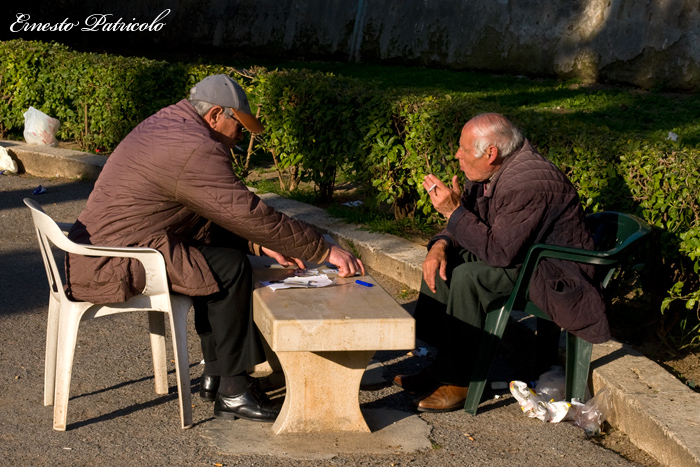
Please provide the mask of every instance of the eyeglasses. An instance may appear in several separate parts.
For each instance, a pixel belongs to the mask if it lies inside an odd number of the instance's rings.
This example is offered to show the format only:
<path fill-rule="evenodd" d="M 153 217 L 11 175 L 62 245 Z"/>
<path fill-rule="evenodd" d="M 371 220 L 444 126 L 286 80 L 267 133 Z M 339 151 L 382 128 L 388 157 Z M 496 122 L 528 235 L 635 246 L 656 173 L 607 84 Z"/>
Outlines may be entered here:
<path fill-rule="evenodd" d="M 226 117 L 229 118 L 233 119 L 237 122 L 238 126 L 242 127 L 243 125 L 241 121 L 236 117 L 231 108 L 225 108 L 224 112 L 223 112 Z"/>

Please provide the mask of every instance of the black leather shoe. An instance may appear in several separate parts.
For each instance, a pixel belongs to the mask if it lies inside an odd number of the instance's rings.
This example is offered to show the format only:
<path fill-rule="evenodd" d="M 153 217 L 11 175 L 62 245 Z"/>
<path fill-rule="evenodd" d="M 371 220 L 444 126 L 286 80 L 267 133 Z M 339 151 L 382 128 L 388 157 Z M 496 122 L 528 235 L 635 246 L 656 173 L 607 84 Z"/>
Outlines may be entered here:
<path fill-rule="evenodd" d="M 264 392 L 261 391 L 256 381 L 252 380 L 244 393 L 234 396 L 225 396 L 219 393 L 216 397 L 214 408 L 214 414 L 216 418 L 230 419 L 234 420 L 238 418 L 261 422 L 274 422 L 280 411 L 280 407 L 272 403 Z"/>
<path fill-rule="evenodd" d="M 200 398 L 204 401 L 211 402 L 215 400 L 217 392 L 219 387 L 220 381 L 220 376 L 202 375 L 200 384 L 200 388 L 199 392 Z"/>

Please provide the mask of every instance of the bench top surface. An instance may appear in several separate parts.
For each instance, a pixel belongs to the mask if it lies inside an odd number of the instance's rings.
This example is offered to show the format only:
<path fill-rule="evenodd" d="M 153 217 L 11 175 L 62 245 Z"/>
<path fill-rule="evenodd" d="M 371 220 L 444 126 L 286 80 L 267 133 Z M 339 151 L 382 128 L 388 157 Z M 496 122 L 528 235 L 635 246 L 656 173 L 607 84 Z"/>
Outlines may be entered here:
<path fill-rule="evenodd" d="M 373 350 L 412 349 L 415 345 L 415 322 L 412 316 L 402 307 L 370 276 L 346 278 L 336 278 L 336 285 L 320 288 L 293 288 L 274 291 L 261 285 L 260 280 L 277 280 L 294 275 L 292 270 L 265 266 L 261 261 L 253 261 L 256 285 L 253 297 L 255 322 L 273 351 Z M 367 288 L 354 282 L 358 279 L 376 285 Z"/>

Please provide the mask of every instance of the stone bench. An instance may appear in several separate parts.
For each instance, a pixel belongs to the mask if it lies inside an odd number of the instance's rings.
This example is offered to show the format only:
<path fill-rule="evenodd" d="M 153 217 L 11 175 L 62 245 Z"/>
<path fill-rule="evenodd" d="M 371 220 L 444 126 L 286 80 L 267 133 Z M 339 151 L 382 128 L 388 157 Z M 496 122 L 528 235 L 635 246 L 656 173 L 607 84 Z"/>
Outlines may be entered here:
<path fill-rule="evenodd" d="M 359 389 L 362 376 L 376 350 L 409 350 L 415 347 L 415 322 L 411 315 L 407 312 L 369 276 L 361 277 L 363 281 L 375 284 L 374 288 L 355 284 L 355 278 L 337 278 L 337 284 L 324 288 L 272 290 L 261 285 L 259 281 L 280 279 L 292 275 L 290 270 L 266 266 L 253 260 L 257 286 L 253 296 L 254 320 L 262 335 L 278 358 L 285 375 L 286 395 L 282 410 L 273 427 L 274 433 L 329 432 L 370 432 L 359 407 Z"/>

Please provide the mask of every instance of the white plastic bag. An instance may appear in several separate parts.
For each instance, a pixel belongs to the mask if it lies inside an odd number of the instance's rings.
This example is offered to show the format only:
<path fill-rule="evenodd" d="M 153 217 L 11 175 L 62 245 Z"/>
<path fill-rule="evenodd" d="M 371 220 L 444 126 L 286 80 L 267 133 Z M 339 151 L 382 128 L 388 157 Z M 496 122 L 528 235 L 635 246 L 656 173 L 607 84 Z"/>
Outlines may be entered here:
<path fill-rule="evenodd" d="M 607 388 L 604 388 L 583 406 L 579 403 L 575 405 L 575 414 L 573 418 L 576 425 L 582 428 L 587 436 L 596 436 L 600 433 L 603 422 L 611 416 L 614 410 L 611 391 Z"/>
<path fill-rule="evenodd" d="M 546 372 L 541 375 L 535 387 L 535 392 L 543 397 L 547 401 L 560 401 L 565 399 L 565 369 L 560 366 L 552 366 L 549 371 Z"/>
<path fill-rule="evenodd" d="M 60 126 L 60 121 L 47 115 L 40 111 L 30 106 L 28 110 L 23 114 L 25 119 L 24 138 L 28 144 L 32 144 L 50 146 L 54 147 L 58 145 L 58 141 L 55 136 Z"/>
<path fill-rule="evenodd" d="M 12 158 L 4 147 L 0 146 L 0 173 L 7 174 L 16 174 L 18 170 L 16 162 Z"/>

